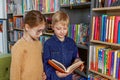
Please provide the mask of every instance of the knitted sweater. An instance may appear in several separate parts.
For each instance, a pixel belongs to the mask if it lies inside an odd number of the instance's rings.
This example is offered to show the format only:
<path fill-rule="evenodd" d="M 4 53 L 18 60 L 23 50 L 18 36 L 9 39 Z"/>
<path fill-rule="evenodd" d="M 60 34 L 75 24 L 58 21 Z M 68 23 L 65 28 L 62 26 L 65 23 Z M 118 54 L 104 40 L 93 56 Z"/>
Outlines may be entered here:
<path fill-rule="evenodd" d="M 42 46 L 40 42 L 39 41 L 29 42 L 25 41 L 22 37 L 12 48 L 12 59 L 11 63 L 10 76 L 10 80 L 42 80 L 43 67 L 42 58 Z"/>

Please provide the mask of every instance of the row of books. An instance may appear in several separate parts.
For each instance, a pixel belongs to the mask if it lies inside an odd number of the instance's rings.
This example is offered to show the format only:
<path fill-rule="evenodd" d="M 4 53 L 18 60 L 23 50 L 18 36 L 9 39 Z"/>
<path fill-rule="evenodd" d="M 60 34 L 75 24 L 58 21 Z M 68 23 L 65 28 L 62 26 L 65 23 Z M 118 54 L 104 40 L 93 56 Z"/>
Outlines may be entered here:
<path fill-rule="evenodd" d="M 68 37 L 71 37 L 76 43 L 80 43 L 85 44 L 88 42 L 88 24 L 82 23 L 78 24 L 70 24 L 68 28 Z"/>
<path fill-rule="evenodd" d="M 49 34 L 47 37 L 47 35 L 44 35 L 40 36 L 40 41 L 42 44 L 43 46 L 45 42 L 45 41 L 49 39 L 50 38 Z"/>
<path fill-rule="evenodd" d="M 54 12 L 58 10 L 59 10 L 60 2 L 59 1 L 61 0 L 17 0 L 19 1 L 8 0 L 7 3 L 7 9 L 8 13 L 13 13 L 18 15 L 19 14 L 23 14 L 28 11 L 33 10 L 38 10 L 42 12 Z"/>
<path fill-rule="evenodd" d="M 109 76 L 112 76 L 113 78 L 120 79 L 120 50 L 113 49 L 105 47 L 106 46 L 96 45 L 91 45 L 90 48 L 89 64 L 89 66 L 90 64 L 89 69 L 99 72 L 103 74 L 105 74 Z"/>
<path fill-rule="evenodd" d="M 8 40 L 11 42 L 15 42 L 23 36 L 23 31 L 19 31 L 16 30 L 9 32 L 8 36 L 9 34 Z"/>
<path fill-rule="evenodd" d="M 90 74 L 89 75 L 89 80 L 110 80 L 99 75 L 92 73 Z"/>
<path fill-rule="evenodd" d="M 33 10 L 31 9 L 39 10 L 43 12 L 53 12 L 59 10 L 59 0 L 24 0 L 24 10 Z"/>
<path fill-rule="evenodd" d="M 8 19 L 8 27 L 9 25 L 8 30 L 20 29 L 21 31 L 23 28 L 23 17 L 22 17 L 16 16 L 18 17 L 15 17 Z"/>
<path fill-rule="evenodd" d="M 75 4 L 79 4 L 84 2 L 88 2 L 90 0 L 60 0 L 60 5 L 64 5 Z"/>
<path fill-rule="evenodd" d="M 120 6 L 120 0 L 94 0 L 94 8 L 107 7 L 116 6 Z"/>
<path fill-rule="evenodd" d="M 93 16 L 93 20 L 92 24 L 93 30 L 92 28 L 93 34 L 92 33 L 93 38 L 91 39 L 95 40 L 104 41 L 105 42 L 116 43 L 120 44 L 120 16 L 113 16 L 103 15 L 101 16 Z"/>

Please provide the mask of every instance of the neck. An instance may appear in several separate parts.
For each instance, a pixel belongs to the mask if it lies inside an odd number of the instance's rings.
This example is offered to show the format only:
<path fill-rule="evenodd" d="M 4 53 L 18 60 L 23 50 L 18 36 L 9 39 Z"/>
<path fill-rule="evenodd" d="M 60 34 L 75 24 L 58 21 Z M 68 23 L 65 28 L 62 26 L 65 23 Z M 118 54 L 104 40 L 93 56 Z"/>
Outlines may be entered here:
<path fill-rule="evenodd" d="M 31 42 L 36 41 L 25 31 L 23 35 L 23 39 L 29 42 Z"/>
<path fill-rule="evenodd" d="M 59 38 L 58 36 L 58 39 L 62 42 L 63 42 L 65 38 Z"/>

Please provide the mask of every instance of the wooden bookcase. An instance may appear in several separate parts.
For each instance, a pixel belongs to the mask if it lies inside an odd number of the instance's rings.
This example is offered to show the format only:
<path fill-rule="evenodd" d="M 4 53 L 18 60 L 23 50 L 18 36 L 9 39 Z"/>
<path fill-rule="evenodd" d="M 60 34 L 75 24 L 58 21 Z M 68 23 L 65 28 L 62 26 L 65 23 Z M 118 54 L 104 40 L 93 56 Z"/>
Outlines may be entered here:
<path fill-rule="evenodd" d="M 23 15 L 13 15 L 12 13 L 10 14 L 6 14 L 8 15 L 7 18 L 8 16 L 7 21 L 8 19 L 7 23 L 8 21 L 7 25 L 8 23 L 7 28 L 7 33 L 8 37 L 7 35 L 7 41 L 8 51 L 10 54 L 11 50 L 11 49 L 14 44 L 15 42 L 16 44 L 16 41 L 22 37 L 23 33 Z"/>
<path fill-rule="evenodd" d="M 119 71 L 117 73 L 117 69 L 120 69 L 116 67 L 117 65 L 117 61 L 118 60 L 118 65 L 119 63 L 118 67 L 120 66 L 119 62 L 119 58 L 118 55 L 119 55 L 120 45 L 117 41 L 117 43 L 113 41 L 114 39 L 115 34 L 114 33 L 117 32 L 113 30 L 114 28 L 115 30 L 116 16 L 119 16 L 120 16 L 120 6 L 115 6 L 103 7 L 105 6 L 101 7 L 95 7 L 96 3 L 95 0 L 92 0 L 92 7 L 91 14 L 92 12 L 91 17 L 92 15 L 91 20 L 91 31 L 90 48 L 92 49 L 89 49 L 89 72 L 97 74 L 103 77 L 108 79 L 109 80 L 118 80 L 118 78 L 116 78 L 116 75 L 120 74 Z M 97 22 L 96 19 L 97 21 L 97 17 L 101 17 L 100 22 L 97 23 L 99 23 L 101 24 L 96 24 Z M 115 58 L 115 57 L 114 58 L 109 55 L 113 55 L 115 56 L 116 53 L 117 57 Z M 108 18 L 112 16 L 115 16 L 115 18 L 114 19 Z M 103 19 L 103 15 L 107 15 L 106 19 L 105 16 Z M 103 53 L 100 53 L 100 50 L 103 50 Z M 99 47 L 101 47 L 99 46 L 105 46 L 101 48 L 97 48 Z M 103 68 L 101 68 L 100 63 L 103 63 L 101 64 Z M 94 38 L 97 36 L 99 36 L 98 38 Z M 107 58 L 105 58 L 105 57 L 107 53 Z M 106 32 L 103 34 L 104 30 Z M 94 68 L 90 67 L 92 66 L 96 68 Z M 113 51 L 111 54 L 110 51 Z M 106 36 L 102 36 L 102 35 L 106 34 L 104 35 Z M 112 30 L 114 31 L 112 33 Z M 104 40 L 101 39 L 104 38 Z M 98 52 L 95 51 L 98 50 Z M 117 58 L 118 57 L 118 59 L 115 59 Z M 113 61 L 114 63 L 111 62 Z M 98 30 L 98 34 L 97 32 Z M 116 34 L 118 35 L 118 33 Z M 118 36 L 116 37 L 118 38 Z M 110 41 L 108 40 L 110 39 Z M 112 66 L 113 64 L 113 68 Z M 104 20 L 105 19 L 107 20 Z M 104 26 L 104 29 L 103 28 Z M 110 38 L 109 37 L 110 35 Z M 93 56 L 95 57 L 92 57 Z M 92 59 L 93 58 L 95 59 Z M 100 70 L 102 71 L 99 71 Z"/>

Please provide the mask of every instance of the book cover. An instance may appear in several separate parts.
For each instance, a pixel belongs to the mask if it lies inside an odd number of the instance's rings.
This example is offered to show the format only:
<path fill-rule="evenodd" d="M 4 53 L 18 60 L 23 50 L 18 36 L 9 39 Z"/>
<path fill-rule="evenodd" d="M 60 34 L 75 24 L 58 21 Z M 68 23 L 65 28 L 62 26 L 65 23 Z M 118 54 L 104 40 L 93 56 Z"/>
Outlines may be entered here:
<path fill-rule="evenodd" d="M 55 69 L 58 71 L 63 72 L 61 73 L 66 73 L 72 71 L 73 71 L 77 68 L 82 64 L 84 63 L 82 61 L 78 61 L 74 63 L 70 66 L 67 68 L 61 63 L 60 62 L 55 60 L 56 59 L 50 59 L 52 60 L 48 60 L 48 64 L 49 64 Z"/>
<path fill-rule="evenodd" d="M 115 21 L 115 16 L 112 16 L 112 20 L 111 33 L 111 43 L 113 43 L 113 38 L 114 36 L 113 37 L 114 33 L 113 35 L 114 31 L 114 27 Z"/>
<path fill-rule="evenodd" d="M 111 63 L 111 73 L 110 71 L 111 74 L 109 75 L 113 75 L 114 63 L 114 58 L 115 54 L 114 56 L 115 52 L 116 51 L 112 51 Z"/>
<path fill-rule="evenodd" d="M 114 56 L 114 61 L 113 74 L 113 78 L 115 78 L 116 72 L 116 70 L 117 58 L 118 51 L 115 51 Z"/>

